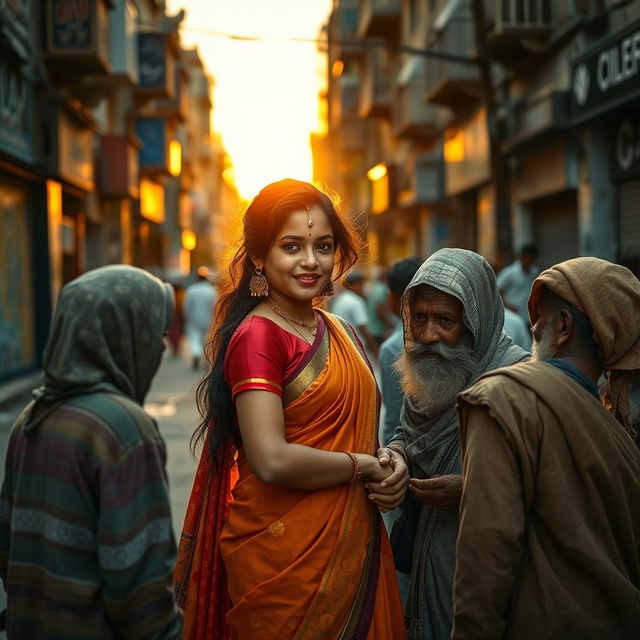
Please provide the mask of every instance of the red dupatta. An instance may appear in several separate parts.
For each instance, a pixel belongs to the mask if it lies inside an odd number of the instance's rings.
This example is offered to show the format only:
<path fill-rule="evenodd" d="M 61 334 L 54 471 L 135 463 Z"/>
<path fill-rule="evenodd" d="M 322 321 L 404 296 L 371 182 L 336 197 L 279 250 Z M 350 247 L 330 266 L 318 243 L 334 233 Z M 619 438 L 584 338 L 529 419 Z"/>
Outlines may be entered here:
<path fill-rule="evenodd" d="M 237 466 L 231 462 L 232 443 L 230 439 L 223 445 L 221 468 L 214 468 L 209 450 L 209 440 L 207 436 L 195 477 L 178 550 L 178 557 L 174 573 L 174 585 L 177 602 L 184 612 L 183 640 L 232 640 L 224 617 L 231 607 L 227 586 L 227 578 L 218 543 L 232 497 L 232 490 L 238 477 Z"/>

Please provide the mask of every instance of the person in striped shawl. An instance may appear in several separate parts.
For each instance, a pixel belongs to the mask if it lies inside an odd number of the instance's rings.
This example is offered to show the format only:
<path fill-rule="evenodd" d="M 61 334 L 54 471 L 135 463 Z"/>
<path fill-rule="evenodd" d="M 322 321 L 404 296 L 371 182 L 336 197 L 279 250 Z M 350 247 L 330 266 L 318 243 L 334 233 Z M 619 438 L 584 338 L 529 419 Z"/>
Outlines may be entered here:
<path fill-rule="evenodd" d="M 60 293 L 44 358 L 43 383 L 13 427 L 6 457 L 5 477 L 0 496 L 0 574 L 7 592 L 6 626 L 8 639 L 171 639 L 181 637 L 181 619 L 172 595 L 172 572 L 176 550 L 170 515 L 164 443 L 155 423 L 141 406 L 162 358 L 163 338 L 172 316 L 173 296 L 170 287 L 141 269 L 118 265 L 93 270 L 68 283 Z"/>

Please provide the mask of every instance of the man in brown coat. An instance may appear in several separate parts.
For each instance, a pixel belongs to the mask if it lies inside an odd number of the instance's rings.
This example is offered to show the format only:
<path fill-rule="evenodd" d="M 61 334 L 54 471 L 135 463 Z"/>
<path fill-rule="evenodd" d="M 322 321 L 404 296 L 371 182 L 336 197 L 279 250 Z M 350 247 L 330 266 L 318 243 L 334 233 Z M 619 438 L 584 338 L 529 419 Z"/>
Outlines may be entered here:
<path fill-rule="evenodd" d="M 529 305 L 534 341 L 534 361 L 490 372 L 458 397 L 464 481 L 454 589 L 454 639 L 516 638 L 520 640 L 547 638 L 633 638 L 640 636 L 640 454 L 631 436 L 629 394 L 640 367 L 640 282 L 626 268 L 595 258 L 580 258 L 561 263 L 542 273 L 533 284 Z M 599 401 L 596 383 L 604 370 L 608 379 L 609 409 Z"/>

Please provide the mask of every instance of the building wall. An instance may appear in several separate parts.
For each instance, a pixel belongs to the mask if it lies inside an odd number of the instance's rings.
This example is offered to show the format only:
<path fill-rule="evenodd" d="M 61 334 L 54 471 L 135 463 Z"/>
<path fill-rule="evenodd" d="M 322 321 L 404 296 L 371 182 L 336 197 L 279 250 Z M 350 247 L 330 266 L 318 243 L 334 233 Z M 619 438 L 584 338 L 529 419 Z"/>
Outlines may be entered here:
<path fill-rule="evenodd" d="M 537 2 L 539 21 L 520 13 L 510 21 L 499 0 L 485 2 L 488 57 L 495 108 L 488 114 L 478 68 L 396 49 L 397 45 L 468 56 L 476 50 L 471 2 L 467 0 L 402 0 L 398 22 L 380 20 L 361 27 L 357 37 L 385 40 L 392 65 L 389 104 L 372 110 L 368 94 L 359 115 L 371 124 L 372 132 L 361 141 L 363 162 L 350 174 L 343 176 L 345 193 L 354 193 L 374 164 L 386 165 L 390 177 L 386 209 L 369 217 L 371 234 L 384 234 L 389 247 L 405 246 L 407 255 L 417 247 L 428 253 L 444 245 L 467 247 L 481 252 L 499 269 L 526 243 L 539 243 L 541 266 L 579 255 L 594 255 L 623 263 L 640 273 L 640 216 L 632 214 L 640 202 L 640 68 L 632 52 L 640 30 L 640 0 L 615 5 L 564 0 L 551 3 Z M 442 154 L 442 190 L 439 196 L 421 194 L 415 187 L 434 180 L 434 171 L 413 172 L 416 158 L 437 157 Z M 406 86 L 419 81 L 417 70 L 423 68 L 427 78 L 424 99 L 407 112 Z M 362 86 L 372 86 L 381 70 L 371 65 L 366 47 L 356 60 Z M 342 123 L 329 119 L 329 140 L 341 136 Z M 507 183 L 499 199 L 494 185 L 497 170 Z M 360 14 L 375 15 L 369 0 L 358 2 Z M 331 65 L 342 59 L 342 52 L 329 46 Z M 608 77 L 606 91 L 599 91 L 598 72 Z M 371 189 L 365 212 L 377 211 Z M 398 251 L 394 248 L 374 259 L 385 262 Z M 337 81 L 329 75 L 329 94 L 335 101 L 340 96 L 331 90 Z M 496 163 L 490 163 L 491 140 L 495 141 Z M 418 241 L 407 240 L 407 220 L 412 220 L 410 234 Z M 497 210 L 501 201 L 506 202 L 506 218 Z M 585 89 L 582 65 L 590 75 Z M 501 244 L 506 236 L 512 238 L 505 251 Z M 334 163 L 340 165 L 340 149 L 331 149 L 338 157 Z M 337 2 L 332 21 L 343 5 Z"/>
<path fill-rule="evenodd" d="M 96 0 L 87 4 L 88 15 L 69 20 L 62 14 L 45 11 L 50 3 L 33 0 L 0 3 L 0 31 L 11 36 L 0 38 L 0 237 L 0 384 L 40 366 L 53 306 L 62 285 L 86 270 L 115 262 L 144 266 L 163 276 L 188 276 L 194 251 L 202 263 L 213 265 L 212 228 L 225 214 L 229 196 L 221 197 L 222 167 L 215 159 L 223 150 L 210 134 L 210 81 L 196 52 L 182 50 L 178 32 L 180 18 L 169 16 L 157 0 Z M 154 84 L 146 74 L 147 63 L 165 65 L 161 80 Z M 172 142 L 179 142 L 183 152 L 181 166 L 171 165 L 169 150 Z M 152 123 L 151 134 L 161 133 L 160 138 L 141 138 L 140 118 Z"/>

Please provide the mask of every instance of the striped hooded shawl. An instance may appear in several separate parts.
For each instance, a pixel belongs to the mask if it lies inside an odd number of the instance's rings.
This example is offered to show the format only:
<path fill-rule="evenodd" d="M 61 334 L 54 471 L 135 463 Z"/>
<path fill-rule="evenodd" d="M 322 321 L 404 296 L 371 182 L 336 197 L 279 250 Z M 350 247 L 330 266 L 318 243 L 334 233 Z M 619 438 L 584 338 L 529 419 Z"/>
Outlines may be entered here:
<path fill-rule="evenodd" d="M 44 384 L 34 392 L 35 399 L 14 424 L 7 452 L 4 481 L 0 497 L 0 571 L 7 593 L 7 637 L 37 639 L 81 636 L 89 640 L 121 637 L 178 638 L 181 625 L 171 592 L 171 571 L 175 556 L 165 464 L 165 445 L 156 425 L 141 406 L 162 357 L 163 338 L 173 310 L 171 288 L 140 268 L 113 266 L 90 271 L 65 286 L 59 298 L 44 359 Z"/>

